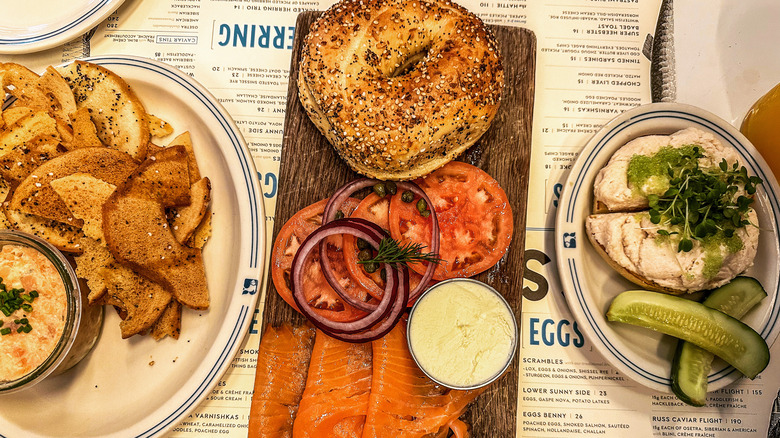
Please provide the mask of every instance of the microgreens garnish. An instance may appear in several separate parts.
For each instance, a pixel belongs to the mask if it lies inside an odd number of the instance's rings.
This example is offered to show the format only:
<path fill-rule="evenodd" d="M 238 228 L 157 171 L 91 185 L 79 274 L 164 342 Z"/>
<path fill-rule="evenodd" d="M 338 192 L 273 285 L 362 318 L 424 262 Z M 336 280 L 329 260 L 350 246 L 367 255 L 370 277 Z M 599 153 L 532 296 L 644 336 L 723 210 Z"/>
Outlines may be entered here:
<path fill-rule="evenodd" d="M 659 234 L 667 236 L 679 233 L 678 252 L 687 252 L 693 249 L 693 240 L 701 240 L 722 231 L 725 237 L 731 238 L 736 230 L 750 224 L 747 216 L 753 200 L 751 196 L 756 192 L 756 185 L 763 183 L 760 177 L 748 176 L 747 169 L 735 162 L 730 168 L 725 158 L 719 164 L 718 169 L 700 169 L 698 159 L 704 157 L 699 147 L 693 147 L 691 153 L 680 154 L 678 159 L 668 165 L 667 171 L 670 186 L 663 195 L 648 194 L 650 221 L 655 224 L 662 223 L 680 227 L 680 231 L 658 230 Z M 739 193 L 742 187 L 745 194 Z"/>
<path fill-rule="evenodd" d="M 410 264 L 425 262 L 440 263 L 442 259 L 441 260 L 435 252 L 423 253 L 422 250 L 425 246 L 421 244 L 412 242 L 408 242 L 402 245 L 394 239 L 386 237 L 381 240 L 377 253 L 373 258 L 366 260 L 360 260 L 359 263 L 364 264 L 382 264 L 386 263 L 392 265 L 398 263 L 408 266 Z"/>

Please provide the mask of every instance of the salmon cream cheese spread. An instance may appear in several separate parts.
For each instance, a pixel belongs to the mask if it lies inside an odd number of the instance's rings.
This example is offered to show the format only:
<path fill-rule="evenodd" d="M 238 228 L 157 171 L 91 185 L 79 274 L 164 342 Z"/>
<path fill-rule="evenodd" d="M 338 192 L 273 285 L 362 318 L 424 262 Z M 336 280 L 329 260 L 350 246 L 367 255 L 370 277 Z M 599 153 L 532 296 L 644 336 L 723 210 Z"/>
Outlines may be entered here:
<path fill-rule="evenodd" d="M 468 279 L 455 279 L 438 283 L 421 297 L 410 314 L 408 334 L 410 351 L 420 367 L 430 378 L 446 386 L 458 388 L 470 388 L 490 383 L 502 373 L 512 360 L 516 346 L 517 326 L 513 313 L 504 299 L 495 290 L 480 282 Z"/>
<path fill-rule="evenodd" d="M 62 337 L 67 315 L 67 297 L 63 282 L 53 263 L 44 255 L 32 248 L 7 244 L 0 251 L 0 315 L 0 382 L 19 379 L 34 370 L 48 358 Z"/>

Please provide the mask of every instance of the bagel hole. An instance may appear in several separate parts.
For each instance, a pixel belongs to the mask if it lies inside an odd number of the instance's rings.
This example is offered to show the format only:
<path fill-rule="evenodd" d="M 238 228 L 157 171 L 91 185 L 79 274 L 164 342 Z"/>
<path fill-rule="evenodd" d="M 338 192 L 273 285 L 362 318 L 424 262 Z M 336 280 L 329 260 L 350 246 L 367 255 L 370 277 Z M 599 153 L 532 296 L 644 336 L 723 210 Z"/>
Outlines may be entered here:
<path fill-rule="evenodd" d="M 406 59 L 388 76 L 391 77 L 396 77 L 405 75 L 409 73 L 414 70 L 418 63 L 420 63 L 428 54 L 431 45 L 427 45 L 419 48 L 416 52 L 410 53 Z"/>

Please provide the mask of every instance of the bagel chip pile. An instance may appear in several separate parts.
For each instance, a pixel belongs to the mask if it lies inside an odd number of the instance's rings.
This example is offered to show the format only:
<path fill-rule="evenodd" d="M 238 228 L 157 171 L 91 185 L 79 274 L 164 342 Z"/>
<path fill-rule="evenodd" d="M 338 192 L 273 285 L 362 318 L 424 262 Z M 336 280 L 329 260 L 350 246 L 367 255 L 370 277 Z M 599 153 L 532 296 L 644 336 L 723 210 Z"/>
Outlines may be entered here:
<path fill-rule="evenodd" d="M 112 71 L 88 62 L 77 61 L 57 69 L 49 67 L 41 76 L 15 63 L 0 63 L 0 85 L 8 99 L 0 114 L 0 199 L 4 203 L 0 215 L 0 227 L 16 229 L 42 238 L 70 256 L 78 276 L 89 288 L 88 299 L 90 305 L 112 305 L 121 316 L 120 329 L 123 338 L 139 335 L 150 335 L 158 340 L 168 336 L 179 339 L 183 306 L 202 311 L 210 306 L 202 252 L 211 230 L 211 188 L 209 179 L 200 175 L 189 133 L 183 133 L 164 146 L 153 144 L 152 139 L 170 136 L 174 129 L 165 121 L 148 113 L 129 85 Z"/>

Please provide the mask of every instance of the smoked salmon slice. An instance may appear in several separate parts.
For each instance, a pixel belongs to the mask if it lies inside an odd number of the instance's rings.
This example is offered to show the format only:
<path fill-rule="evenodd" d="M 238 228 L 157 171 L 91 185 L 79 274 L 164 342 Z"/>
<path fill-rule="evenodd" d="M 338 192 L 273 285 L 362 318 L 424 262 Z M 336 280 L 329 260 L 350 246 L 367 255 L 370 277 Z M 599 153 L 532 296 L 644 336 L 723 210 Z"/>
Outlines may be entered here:
<path fill-rule="evenodd" d="M 294 425 L 293 438 L 360 438 L 367 410 L 372 377 L 372 352 L 370 343 L 357 344 L 340 341 L 318 331 L 312 353 L 306 385 Z"/>
<path fill-rule="evenodd" d="M 407 346 L 406 325 L 403 320 L 388 334 L 372 342 L 373 354 L 373 373 L 367 415 L 362 438 L 401 438 L 446 436 L 451 425 L 458 437 L 467 437 L 468 433 L 458 419 L 470 402 L 485 390 L 485 388 L 464 391 L 448 389 L 437 384 L 428 378 L 417 366 L 413 360 Z"/>
<path fill-rule="evenodd" d="M 249 431 L 248 436 L 255 438 L 261 437 L 286 438 L 292 437 L 294 419 L 304 391 L 315 333 L 315 329 L 309 325 L 293 327 L 289 324 L 284 324 L 277 328 L 268 324 L 261 339 L 258 351 L 257 366 L 248 427 Z"/>

